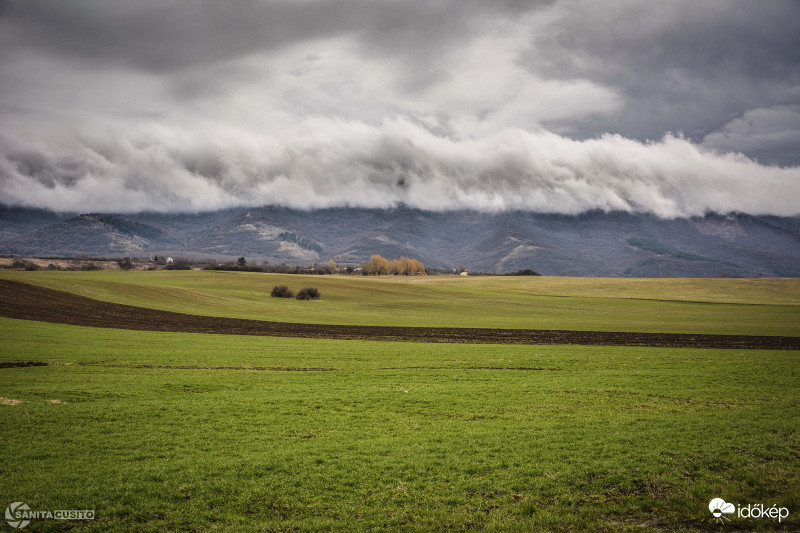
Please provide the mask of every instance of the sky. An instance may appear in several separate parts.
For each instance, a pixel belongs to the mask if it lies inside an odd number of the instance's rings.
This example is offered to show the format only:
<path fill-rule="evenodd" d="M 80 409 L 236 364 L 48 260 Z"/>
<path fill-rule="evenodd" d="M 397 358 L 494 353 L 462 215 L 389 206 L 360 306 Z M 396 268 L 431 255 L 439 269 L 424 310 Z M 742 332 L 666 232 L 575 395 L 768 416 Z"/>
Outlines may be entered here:
<path fill-rule="evenodd" d="M 670 218 L 736 211 L 787 216 L 800 214 L 800 1 L 670 0 L 661 3 L 636 0 L 171 0 L 0 0 L 0 203 L 78 212 L 195 211 L 274 204 L 303 208 L 340 206 L 385 207 L 401 204 L 431 210 L 530 211 L 574 214 L 589 210 L 642 212 Z"/>

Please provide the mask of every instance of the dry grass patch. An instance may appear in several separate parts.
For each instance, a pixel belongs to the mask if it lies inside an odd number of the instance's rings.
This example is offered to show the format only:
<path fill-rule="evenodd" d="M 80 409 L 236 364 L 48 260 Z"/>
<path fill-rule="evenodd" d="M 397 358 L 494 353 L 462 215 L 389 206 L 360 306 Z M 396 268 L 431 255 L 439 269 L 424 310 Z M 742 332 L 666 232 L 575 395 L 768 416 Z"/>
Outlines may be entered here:
<path fill-rule="evenodd" d="M 0 397 L 0 402 L 4 405 L 20 405 L 26 402 L 20 400 L 12 399 L 4 397 Z"/>

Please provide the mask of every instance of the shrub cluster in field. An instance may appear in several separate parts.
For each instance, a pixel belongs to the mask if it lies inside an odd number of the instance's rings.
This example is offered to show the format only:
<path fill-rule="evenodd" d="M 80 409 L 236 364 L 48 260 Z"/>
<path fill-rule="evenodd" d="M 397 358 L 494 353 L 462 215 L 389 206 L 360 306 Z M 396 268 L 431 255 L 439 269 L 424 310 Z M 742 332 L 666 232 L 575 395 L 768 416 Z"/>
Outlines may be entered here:
<path fill-rule="evenodd" d="M 293 298 L 294 294 L 292 290 L 288 287 L 284 285 L 285 286 L 275 286 L 272 291 L 271 294 L 272 297 Z"/>
<path fill-rule="evenodd" d="M 302 300 L 317 300 L 321 297 L 318 289 L 314 288 L 304 288 L 299 291 L 295 299 Z"/>
<path fill-rule="evenodd" d="M 296 296 L 290 288 L 284 285 L 285 286 L 275 286 L 271 293 L 271 297 L 294 298 L 298 300 L 316 300 L 320 299 L 320 293 L 318 289 L 314 288 L 304 288 L 299 291 Z"/>

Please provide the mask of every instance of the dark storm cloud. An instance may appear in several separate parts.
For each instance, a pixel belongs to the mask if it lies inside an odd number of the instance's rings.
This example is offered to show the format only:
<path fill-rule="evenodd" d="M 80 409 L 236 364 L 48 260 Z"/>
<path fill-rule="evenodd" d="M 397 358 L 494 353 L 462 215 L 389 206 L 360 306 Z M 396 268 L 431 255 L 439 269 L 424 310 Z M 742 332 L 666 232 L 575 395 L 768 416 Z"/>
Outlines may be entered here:
<path fill-rule="evenodd" d="M 787 106 L 782 105 L 751 110 L 703 138 L 703 146 L 722 152 L 742 152 L 750 154 L 760 161 L 778 161 L 784 164 L 796 166 L 800 164 L 800 105 Z"/>
<path fill-rule="evenodd" d="M 341 205 L 385 206 L 400 202 L 430 209 L 527 209 L 574 213 L 589 209 L 648 211 L 664 216 L 686 216 L 712 211 L 794 214 L 800 210 L 800 168 L 768 165 L 797 165 L 800 98 L 800 8 L 797 3 L 671 2 L 656 7 L 636 1 L 500 1 L 323 0 L 214 2 L 194 0 L 71 1 L 11 0 L 0 6 L 0 202 L 82 211 L 189 210 L 272 203 L 305 207 Z"/>
<path fill-rule="evenodd" d="M 5 44 L 41 47 L 54 54 L 66 54 L 88 61 L 124 62 L 139 68 L 161 72 L 221 61 L 256 51 L 275 50 L 295 42 L 343 34 L 353 34 L 371 45 L 365 52 L 376 50 L 390 54 L 411 54 L 418 61 L 432 60 L 428 53 L 470 37 L 469 27 L 480 24 L 482 16 L 509 16 L 552 2 L 461 2 L 454 0 L 435 2 L 378 2 L 367 0 L 307 1 L 242 1 L 234 2 L 151 0 L 97 2 L 93 0 L 6 0 L 1 13 L 6 31 L 12 30 L 13 39 L 6 39 Z"/>
<path fill-rule="evenodd" d="M 587 2 L 579 9 L 566 9 L 558 15 L 558 21 L 536 36 L 523 59 L 532 70 L 560 78 L 585 77 L 616 87 L 626 99 L 626 104 L 615 116 L 591 117 L 568 125 L 569 129 L 585 136 L 610 131 L 638 138 L 658 138 L 666 131 L 680 132 L 697 140 L 753 109 L 800 102 L 800 3 L 793 0 L 761 2 L 675 0 L 658 6 L 637 2 Z"/>
<path fill-rule="evenodd" d="M 160 2 L 148 0 L 134 2 L 77 0 L 67 2 L 34 0 L 30 1 L 8 1 L 3 12 L 4 26 L 16 42 L 4 44 L 38 48 L 49 54 L 70 56 L 89 63 L 121 63 L 137 68 L 159 72 L 176 70 L 220 61 L 261 49 L 278 47 L 294 40 L 312 38 L 334 29 L 335 19 L 331 17 L 332 5 L 314 6 L 314 10 L 304 10 L 290 4 L 272 4 L 204 2 Z"/>
<path fill-rule="evenodd" d="M 397 59 L 402 72 L 397 83 L 413 91 L 449 75 L 441 66 L 442 58 L 473 38 L 477 28 L 488 20 L 513 18 L 521 13 L 550 5 L 555 0 L 478 2 L 447 0 L 436 2 L 351 0 L 267 1 L 249 0 L 234 2 L 151 0 L 97 2 L 93 0 L 5 0 L 0 11 L 0 56 L 19 50 L 36 50 L 45 55 L 59 57 L 95 69 L 134 69 L 159 75 L 173 81 L 176 98 L 223 93 L 236 84 L 237 76 L 248 76 L 223 64 L 254 54 L 279 54 L 283 48 L 299 43 L 338 37 L 348 37 L 360 42 L 358 53 L 377 61 L 390 57 Z"/>

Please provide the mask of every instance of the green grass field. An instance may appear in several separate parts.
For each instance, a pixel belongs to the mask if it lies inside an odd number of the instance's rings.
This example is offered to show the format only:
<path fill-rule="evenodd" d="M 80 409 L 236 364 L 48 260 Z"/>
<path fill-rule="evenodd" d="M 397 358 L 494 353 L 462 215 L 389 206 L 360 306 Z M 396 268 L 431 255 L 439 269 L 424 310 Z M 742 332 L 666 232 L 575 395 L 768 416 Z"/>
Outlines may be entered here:
<path fill-rule="evenodd" d="M 800 279 L 615 279 L 535 277 L 420 277 L 304 276 L 230 272 L 166 271 L 144 272 L 28 272 L 0 271 L 0 278 L 23 281 L 107 301 L 192 314 L 307 323 L 418 326 L 486 327 L 572 330 L 775 335 L 800 336 Z M 310 285 L 320 289 L 323 299 L 314 303 L 268 297 L 274 285 L 287 285 L 296 290 Z"/>
<path fill-rule="evenodd" d="M 0 368 L 2 477 L 0 502 L 24 502 L 32 509 L 96 509 L 94 522 L 34 520 L 24 530 L 151 531 L 465 531 L 754 531 L 800 530 L 800 356 L 799 352 L 572 346 L 469 345 L 319 340 L 124 331 L 0 319 L 0 363 L 35 361 L 49 366 Z M 601 280 L 554 278 L 365 278 L 276 276 L 261 274 L 180 272 L 2 272 L 0 278 L 18 279 L 106 300 L 184 312 L 263 319 L 334 323 L 473 326 L 798 335 L 799 286 L 796 280 Z M 734 518 L 723 526 L 715 523 L 707 504 L 715 496 L 737 504 L 760 503 L 790 508 L 787 520 Z M 324 299 L 316 303 L 268 298 L 272 286 L 285 283 L 295 288 L 318 286 Z"/>

